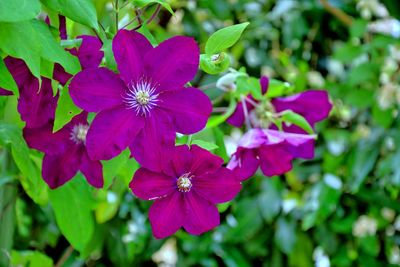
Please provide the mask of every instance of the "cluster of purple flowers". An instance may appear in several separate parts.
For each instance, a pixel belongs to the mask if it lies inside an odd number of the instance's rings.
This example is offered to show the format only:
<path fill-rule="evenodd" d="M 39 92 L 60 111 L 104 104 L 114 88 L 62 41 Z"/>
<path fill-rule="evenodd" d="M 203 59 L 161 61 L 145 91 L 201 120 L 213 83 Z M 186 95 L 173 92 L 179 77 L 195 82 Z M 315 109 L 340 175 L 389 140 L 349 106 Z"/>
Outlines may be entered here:
<path fill-rule="evenodd" d="M 135 173 L 130 185 L 132 191 L 138 198 L 155 201 L 148 212 L 154 235 L 158 238 L 164 238 L 174 233 L 182 227 L 191 234 L 200 234 L 213 228 L 219 224 L 219 214 L 215 204 L 231 201 L 241 191 L 241 182 L 254 174 L 259 166 L 265 175 L 270 176 L 283 174 L 291 169 L 293 158 L 313 159 L 314 137 L 297 127 L 284 125 L 283 129 L 277 130 L 273 124 L 265 124 L 269 119 L 262 114 L 275 114 L 289 109 L 301 115 L 312 125 L 328 116 L 331 106 L 325 91 L 309 91 L 285 98 L 276 98 L 269 102 L 258 101 L 247 95 L 247 101 L 238 105 L 234 113 L 227 122 L 240 128 L 246 121 L 254 127 L 245 134 L 227 167 L 223 167 L 223 159 L 196 145 L 175 146 L 176 133 L 193 134 L 203 129 L 212 111 L 211 100 L 200 90 L 186 85 L 195 77 L 198 69 L 200 53 L 196 42 L 191 38 L 180 36 L 170 38 L 154 48 L 143 35 L 134 31 L 120 30 L 113 40 L 112 49 L 118 68 L 118 74 L 104 67 L 99 67 L 103 57 L 101 40 L 91 36 L 80 36 L 82 43 L 79 49 L 69 50 L 81 61 L 82 71 L 72 77 L 59 65 L 55 65 L 53 79 L 64 85 L 70 80 L 69 91 L 73 102 L 83 110 L 59 131 L 53 132 L 58 93 L 54 96 L 50 79 L 42 77 L 41 82 L 31 74 L 23 61 L 10 57 L 5 59 L 5 63 L 16 81 L 20 92 L 18 109 L 25 123 L 24 136 L 29 146 L 44 153 L 42 172 L 43 178 L 51 188 L 57 188 L 73 178 L 79 170 L 91 185 L 98 188 L 104 187 L 101 160 L 109 160 L 127 148 L 142 167 Z M 268 90 L 268 78 L 262 77 L 261 84 L 263 94 Z M 97 114 L 89 125 L 87 118 L 90 111 Z M 61 28 L 61 37 L 66 38 L 65 28 Z M 6 95 L 7 90 L 0 93 Z"/>

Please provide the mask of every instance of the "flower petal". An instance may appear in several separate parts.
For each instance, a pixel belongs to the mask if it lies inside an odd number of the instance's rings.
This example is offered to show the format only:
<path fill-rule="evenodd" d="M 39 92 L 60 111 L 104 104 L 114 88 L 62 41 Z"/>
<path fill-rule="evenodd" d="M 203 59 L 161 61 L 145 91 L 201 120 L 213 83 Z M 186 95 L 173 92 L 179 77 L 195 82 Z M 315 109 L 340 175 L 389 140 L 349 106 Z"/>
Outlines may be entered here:
<path fill-rule="evenodd" d="M 183 224 L 184 229 L 189 233 L 194 235 L 198 235 L 203 233 L 212 229 L 220 224 L 220 219 L 218 209 L 211 203 L 197 194 L 196 192 L 192 191 L 189 193 L 184 194 L 184 201 L 186 209 L 185 218 Z"/>
<path fill-rule="evenodd" d="M 248 179 L 254 175 L 257 170 L 259 166 L 259 160 L 254 150 L 252 149 L 245 149 L 239 148 L 237 152 L 233 155 L 230 161 L 227 166 L 227 168 L 233 170 L 240 181 L 243 181 Z"/>
<path fill-rule="evenodd" d="M 82 154 L 80 168 L 80 170 L 86 178 L 89 184 L 97 188 L 102 188 L 104 184 L 103 174 L 102 171 L 102 164 L 98 161 L 94 161 L 90 159 L 86 150 L 82 152 Z"/>
<path fill-rule="evenodd" d="M 125 82 L 128 85 L 142 76 L 144 67 L 144 62 L 143 58 L 146 53 L 152 50 L 152 46 L 145 36 L 135 31 L 119 30 L 115 37 L 114 36 L 112 47 L 116 62 L 118 66 L 118 69 L 122 78 Z"/>
<path fill-rule="evenodd" d="M 291 110 L 301 115 L 312 125 L 313 127 L 315 123 L 324 119 L 328 116 L 331 109 L 332 105 L 329 100 L 328 94 L 326 91 L 318 90 L 310 90 L 301 93 L 286 97 L 273 98 L 272 103 L 278 113 L 285 110 Z"/>
<path fill-rule="evenodd" d="M 46 154 L 43 159 L 42 174 L 43 178 L 50 188 L 54 189 L 64 184 L 75 176 L 79 168 L 82 150 L 80 146 L 71 146 L 69 150 L 64 153 L 55 155 L 50 155 Z"/>
<path fill-rule="evenodd" d="M 186 83 L 194 78 L 198 70 L 200 53 L 198 46 L 193 38 L 181 36 L 176 36 L 163 42 L 154 49 L 151 53 L 147 53 L 145 57 L 145 63 L 147 72 L 146 74 L 159 84 L 160 91 L 182 88 Z"/>
<path fill-rule="evenodd" d="M 82 35 L 77 37 L 83 40 L 78 50 L 77 56 L 83 69 L 91 68 L 95 68 L 98 67 L 102 60 L 104 56 L 104 52 L 102 50 L 101 52 L 102 44 L 101 40 L 94 36 L 86 35 Z"/>
<path fill-rule="evenodd" d="M 87 69 L 80 72 L 74 76 L 69 86 L 71 97 L 75 104 L 86 111 L 93 112 L 97 112 L 123 104 L 123 97 L 126 87 L 123 81 L 113 72 L 105 68 L 93 68 L 91 69 Z"/>
<path fill-rule="evenodd" d="M 159 106 L 169 113 L 177 132 L 184 134 L 191 134 L 203 130 L 212 111 L 212 105 L 209 97 L 199 90 L 194 88 L 184 88 L 176 90 L 168 91 L 161 93 L 159 97 L 160 99 Z"/>
<path fill-rule="evenodd" d="M 234 172 L 226 168 L 221 167 L 216 172 L 212 173 L 204 174 L 200 176 L 195 176 L 192 181 L 193 183 L 193 190 L 194 190 L 205 199 L 215 204 L 218 203 L 223 203 L 231 200 L 238 194 L 241 189 L 241 185 Z"/>
<path fill-rule="evenodd" d="M 129 186 L 134 194 L 138 197 L 145 200 L 152 200 L 164 197 L 175 191 L 176 185 L 175 178 L 167 176 L 161 173 L 153 172 L 144 168 L 139 168 L 135 173 L 131 182 Z"/>
<path fill-rule="evenodd" d="M 258 150 L 259 151 L 260 165 L 262 172 L 267 176 L 281 175 L 291 170 L 292 168 L 292 163 L 293 158 L 291 154 L 285 150 L 283 144 L 277 144 L 273 145 L 265 145 L 261 146 Z"/>
<path fill-rule="evenodd" d="M 171 127 L 171 122 L 167 114 L 161 110 L 153 109 L 149 116 L 145 117 L 145 124 L 143 128 L 134 140 L 130 147 L 131 152 L 133 157 L 139 162 L 141 166 L 153 171 L 159 171 L 163 169 L 166 157 L 168 158 L 174 147 L 175 137 L 175 133 Z"/>
<path fill-rule="evenodd" d="M 190 151 L 192 155 L 192 162 L 190 168 L 190 172 L 195 175 L 199 175 L 208 173 L 212 173 L 216 171 L 221 167 L 224 162 L 222 158 L 211 153 L 207 150 L 200 147 L 196 145 L 192 145 L 191 144 Z"/>
<path fill-rule="evenodd" d="M 123 106 L 119 106 L 109 110 L 102 111 L 96 115 L 87 134 L 86 145 L 90 158 L 94 160 L 107 160 L 113 158 L 130 145 L 138 133 L 143 128 L 144 122 L 142 117 L 136 115 L 134 111 L 127 109 Z"/>
<path fill-rule="evenodd" d="M 39 127 L 43 125 L 49 121 L 49 120 L 54 118 L 58 97 L 58 95 L 53 97 L 53 93 L 50 79 L 44 78 L 42 76 L 42 84 L 39 90 L 39 82 L 36 78 L 32 78 L 27 82 L 20 88 L 20 96 L 18 102 L 18 110 L 21 115 L 22 120 L 26 122 L 26 126 L 31 128 L 35 127 Z"/>
<path fill-rule="evenodd" d="M 267 76 L 263 76 L 260 78 L 260 82 L 261 90 L 262 95 L 266 94 L 269 86 L 269 78 Z"/>
<path fill-rule="evenodd" d="M 2 88 L 0 88 L 0 96 L 6 96 L 13 95 L 13 92 L 10 91 Z"/>
<path fill-rule="evenodd" d="M 73 144 L 70 140 L 70 133 L 65 131 L 61 131 L 56 133 L 52 133 L 53 126 L 53 122 L 49 122 L 41 127 L 33 128 L 29 128 L 25 127 L 23 130 L 23 135 L 29 147 L 30 147 L 51 155 L 58 154 L 63 152 L 67 149 Z"/>
<path fill-rule="evenodd" d="M 23 60 L 7 56 L 8 57 L 4 58 L 4 62 L 9 71 L 13 77 L 17 84 L 18 88 L 22 87 L 27 81 L 27 80 L 31 80 L 33 76 L 27 66 Z"/>
<path fill-rule="evenodd" d="M 236 127 L 240 128 L 243 124 L 245 122 L 245 118 L 243 109 L 243 105 L 240 103 L 238 103 L 233 114 L 226 120 L 226 122 L 235 127 Z"/>
<path fill-rule="evenodd" d="M 169 195 L 165 198 L 157 199 L 149 209 L 149 218 L 154 236 L 159 239 L 167 237 L 173 234 L 180 229 L 183 224 L 184 218 L 184 206 L 183 197 L 181 193 L 175 193 Z"/>

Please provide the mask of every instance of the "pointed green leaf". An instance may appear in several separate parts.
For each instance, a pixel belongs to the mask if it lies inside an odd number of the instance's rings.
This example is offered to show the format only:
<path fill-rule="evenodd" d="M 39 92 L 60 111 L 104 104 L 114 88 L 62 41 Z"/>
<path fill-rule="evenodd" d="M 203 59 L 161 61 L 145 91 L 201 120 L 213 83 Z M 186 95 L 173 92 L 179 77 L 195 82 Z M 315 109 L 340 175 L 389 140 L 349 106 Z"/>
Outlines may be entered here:
<path fill-rule="evenodd" d="M 0 59 L 0 78 L 1 76 L 0 83 L 0 88 L 3 88 L 11 91 L 17 96 L 19 95 L 19 91 L 16 83 L 11 74 L 7 68 L 3 60 L 4 59 Z"/>
<path fill-rule="evenodd" d="M 290 123 L 295 125 L 301 128 L 310 134 L 314 134 L 314 130 L 313 129 L 308 122 L 304 117 L 290 110 L 289 110 L 282 112 L 281 119 L 282 121 Z"/>
<path fill-rule="evenodd" d="M 242 33 L 249 24 L 249 22 L 239 24 L 235 25 L 224 28 L 217 31 L 211 35 L 206 44 L 205 49 L 206 54 L 211 55 L 221 52 L 225 49 L 226 49 L 234 45 L 239 39 Z"/>
<path fill-rule="evenodd" d="M 39 0 L 2 0 L 0 3 L 0 21 L 9 22 L 14 22 L 32 19 L 36 17 L 40 12 L 41 6 Z"/>
<path fill-rule="evenodd" d="M 68 88 L 66 85 L 60 92 L 60 96 L 58 100 L 57 108 L 56 109 L 55 120 L 54 124 L 53 131 L 56 131 L 60 129 L 64 126 L 69 122 L 70 122 L 73 117 L 81 112 L 82 110 L 77 107 L 73 102 L 69 93 Z"/>

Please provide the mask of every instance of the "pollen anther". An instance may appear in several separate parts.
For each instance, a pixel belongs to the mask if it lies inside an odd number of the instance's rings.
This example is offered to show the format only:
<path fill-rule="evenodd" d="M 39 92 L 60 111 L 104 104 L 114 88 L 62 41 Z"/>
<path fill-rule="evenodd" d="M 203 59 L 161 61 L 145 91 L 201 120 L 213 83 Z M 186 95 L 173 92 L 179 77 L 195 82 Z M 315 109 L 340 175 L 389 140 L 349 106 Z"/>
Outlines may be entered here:
<path fill-rule="evenodd" d="M 189 173 L 186 173 L 182 175 L 177 179 L 177 186 L 179 191 L 182 192 L 188 192 L 191 190 L 192 184 L 191 180 L 194 176 Z"/>
<path fill-rule="evenodd" d="M 145 116 L 149 114 L 152 108 L 157 106 L 158 99 L 158 94 L 155 93 L 157 86 L 150 81 L 144 78 L 142 78 L 135 82 L 131 83 L 127 92 L 124 98 L 124 102 L 125 102 L 128 108 L 135 110 L 137 115 L 141 114 Z"/>

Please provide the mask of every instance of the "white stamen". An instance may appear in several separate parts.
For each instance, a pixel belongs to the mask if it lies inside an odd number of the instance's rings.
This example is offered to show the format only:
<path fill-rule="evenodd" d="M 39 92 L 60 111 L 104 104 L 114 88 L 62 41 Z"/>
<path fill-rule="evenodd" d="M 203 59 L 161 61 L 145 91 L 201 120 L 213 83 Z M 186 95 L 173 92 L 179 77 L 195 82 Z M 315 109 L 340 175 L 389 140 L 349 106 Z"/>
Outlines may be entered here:
<path fill-rule="evenodd" d="M 77 144 L 85 143 L 86 141 L 86 136 L 90 125 L 78 124 L 74 126 L 70 134 L 70 139 L 76 143 Z"/>
<path fill-rule="evenodd" d="M 185 173 L 177 179 L 177 186 L 179 191 L 182 192 L 188 192 L 191 190 L 192 184 L 191 180 L 193 177 L 194 176 L 189 174 L 191 173 Z"/>
<path fill-rule="evenodd" d="M 129 89 L 124 98 L 124 101 L 129 109 L 134 109 L 137 115 L 141 114 L 145 116 L 148 115 L 153 107 L 157 106 L 158 99 L 158 94 L 155 94 L 156 89 L 157 85 L 148 80 L 144 78 L 142 78 L 137 81 L 130 84 Z"/>

